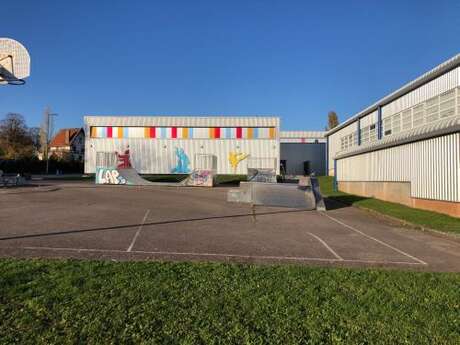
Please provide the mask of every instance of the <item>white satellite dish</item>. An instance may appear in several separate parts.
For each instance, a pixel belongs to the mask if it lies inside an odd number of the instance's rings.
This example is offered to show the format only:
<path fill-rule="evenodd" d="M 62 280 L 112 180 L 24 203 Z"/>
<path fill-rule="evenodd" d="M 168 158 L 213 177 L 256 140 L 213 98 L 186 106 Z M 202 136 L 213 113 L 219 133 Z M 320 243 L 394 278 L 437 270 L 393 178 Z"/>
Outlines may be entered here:
<path fill-rule="evenodd" d="M 30 57 L 26 48 L 20 43 L 12 39 L 6 38 L 0 38 L 0 84 L 21 85 L 25 83 L 25 79 L 30 75 Z"/>

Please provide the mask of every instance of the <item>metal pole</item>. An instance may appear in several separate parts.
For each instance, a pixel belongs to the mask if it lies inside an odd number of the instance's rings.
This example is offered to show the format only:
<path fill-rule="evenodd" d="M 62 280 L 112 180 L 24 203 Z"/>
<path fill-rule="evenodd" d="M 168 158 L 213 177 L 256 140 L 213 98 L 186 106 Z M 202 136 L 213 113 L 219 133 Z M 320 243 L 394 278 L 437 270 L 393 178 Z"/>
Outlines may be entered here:
<path fill-rule="evenodd" d="M 46 174 L 50 173 L 49 172 L 49 146 L 51 133 L 50 129 L 51 119 L 52 116 L 56 116 L 59 114 L 55 113 L 51 113 L 50 111 L 50 107 L 45 108 L 46 124 L 46 139 L 45 149 L 46 169 Z"/>

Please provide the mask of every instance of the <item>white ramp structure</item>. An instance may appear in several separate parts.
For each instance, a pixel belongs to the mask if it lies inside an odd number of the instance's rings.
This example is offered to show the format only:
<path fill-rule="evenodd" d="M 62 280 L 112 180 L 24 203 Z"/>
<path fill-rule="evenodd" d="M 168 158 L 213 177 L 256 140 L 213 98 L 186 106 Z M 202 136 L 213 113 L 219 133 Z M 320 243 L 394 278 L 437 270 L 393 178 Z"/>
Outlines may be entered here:
<path fill-rule="evenodd" d="M 29 77 L 30 73 L 30 56 L 26 48 L 21 43 L 9 38 L 0 38 L 0 85 L 21 85 L 25 84 L 25 78 Z"/>
<path fill-rule="evenodd" d="M 230 190 L 227 195 L 227 202 L 247 203 L 253 205 L 271 206 L 280 207 L 286 207 L 300 209 L 325 211 L 324 203 L 320 194 L 318 180 L 314 177 L 305 177 L 300 180 L 298 184 L 287 184 L 259 182 L 240 182 L 240 188 Z"/>
<path fill-rule="evenodd" d="M 177 187 L 184 186 L 189 186 L 214 187 L 215 172 L 217 161 L 216 157 L 213 155 L 200 154 L 195 157 L 195 166 L 199 168 L 193 170 L 183 181 L 177 182 L 151 182 L 141 177 L 136 169 L 132 166 L 129 148 L 124 153 L 112 152 L 96 152 L 96 171 L 95 184 L 118 185 L 149 186 L 155 185 L 158 186 L 173 186 Z"/>

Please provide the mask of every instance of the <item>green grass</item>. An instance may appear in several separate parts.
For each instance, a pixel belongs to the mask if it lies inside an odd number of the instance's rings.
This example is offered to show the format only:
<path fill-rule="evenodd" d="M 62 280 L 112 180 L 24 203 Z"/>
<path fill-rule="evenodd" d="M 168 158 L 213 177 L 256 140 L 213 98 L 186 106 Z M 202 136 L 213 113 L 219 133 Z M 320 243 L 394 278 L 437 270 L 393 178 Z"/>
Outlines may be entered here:
<path fill-rule="evenodd" d="M 319 177 L 320 187 L 322 194 L 330 199 L 338 201 L 342 203 L 378 212 L 384 215 L 390 216 L 419 227 L 427 228 L 445 232 L 460 234 L 460 219 L 434 212 L 413 208 L 403 205 L 371 198 L 362 197 L 341 192 L 333 192 L 333 177 Z"/>
<path fill-rule="evenodd" d="M 292 266 L 259 266 L 219 264 L 142 262 L 57 261 L 1 259 L 0 267 L 0 344 L 306 344 L 460 344 L 460 275 L 451 273 L 429 273 L 376 270 L 329 269 Z"/>

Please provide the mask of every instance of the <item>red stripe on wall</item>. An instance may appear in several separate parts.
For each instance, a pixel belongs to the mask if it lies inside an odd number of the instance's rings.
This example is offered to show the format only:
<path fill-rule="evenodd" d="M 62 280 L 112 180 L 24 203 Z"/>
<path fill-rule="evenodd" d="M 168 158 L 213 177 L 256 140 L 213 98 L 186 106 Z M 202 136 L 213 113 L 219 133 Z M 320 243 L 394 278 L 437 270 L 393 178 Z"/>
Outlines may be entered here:
<path fill-rule="evenodd" d="M 156 128 L 154 127 L 150 127 L 150 138 L 155 138 L 156 136 Z"/>
<path fill-rule="evenodd" d="M 177 127 L 172 127 L 171 130 L 171 134 L 172 138 L 177 138 Z"/>
<path fill-rule="evenodd" d="M 241 139 L 242 137 L 242 129 L 241 127 L 237 127 L 236 130 L 236 138 Z"/>
<path fill-rule="evenodd" d="M 221 128 L 217 127 L 215 128 L 214 129 L 214 138 L 218 139 L 219 137 L 220 139 L 221 133 Z"/>
<path fill-rule="evenodd" d="M 112 131 L 112 127 L 107 127 L 107 136 L 108 138 L 112 138 L 112 134 L 113 136 Z"/>

